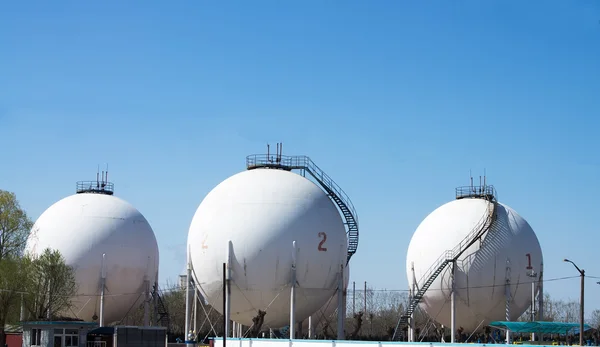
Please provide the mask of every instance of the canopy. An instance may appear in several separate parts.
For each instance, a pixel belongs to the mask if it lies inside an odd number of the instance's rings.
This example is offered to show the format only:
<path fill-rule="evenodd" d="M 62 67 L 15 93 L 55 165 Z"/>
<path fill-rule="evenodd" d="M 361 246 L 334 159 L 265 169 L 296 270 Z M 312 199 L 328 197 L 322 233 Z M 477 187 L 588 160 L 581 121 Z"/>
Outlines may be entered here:
<path fill-rule="evenodd" d="M 531 333 L 554 334 L 566 334 L 570 333 L 575 334 L 579 333 L 580 323 L 548 322 L 544 321 L 528 322 L 517 322 L 495 321 L 488 324 L 491 327 L 506 329 L 516 333 Z M 591 326 L 584 324 L 584 331 L 591 329 Z"/>

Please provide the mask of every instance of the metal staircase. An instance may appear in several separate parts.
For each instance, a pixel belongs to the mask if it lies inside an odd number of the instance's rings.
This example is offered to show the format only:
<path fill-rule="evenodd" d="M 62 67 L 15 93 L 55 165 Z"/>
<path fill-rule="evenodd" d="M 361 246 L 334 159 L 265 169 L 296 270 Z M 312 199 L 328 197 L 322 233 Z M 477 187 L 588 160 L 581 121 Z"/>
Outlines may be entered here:
<path fill-rule="evenodd" d="M 423 298 L 426 292 L 436 279 L 446 268 L 450 264 L 456 262 L 461 255 L 474 244 L 477 240 L 481 239 L 491 227 L 496 218 L 496 210 L 497 202 L 494 186 L 483 186 L 477 187 L 470 186 L 456 188 L 456 199 L 475 198 L 486 200 L 488 204 L 487 210 L 480 220 L 467 236 L 457 245 L 453 249 L 445 251 L 433 264 L 425 274 L 421 278 L 417 292 L 409 299 L 409 303 L 405 312 L 400 318 L 394 331 L 393 339 L 395 339 L 399 326 L 408 324 L 410 318 Z"/>
<path fill-rule="evenodd" d="M 158 286 L 156 283 L 153 288 L 152 295 L 155 305 L 156 315 L 155 320 L 156 318 L 156 324 L 163 327 L 166 327 L 169 332 L 170 328 L 170 317 L 167 309 L 161 296 L 159 292 Z"/>
<path fill-rule="evenodd" d="M 359 234 L 357 213 L 350 199 L 344 191 L 322 170 L 307 156 L 284 156 L 280 154 L 274 155 L 251 155 L 246 158 L 247 170 L 262 168 L 280 169 L 288 171 L 295 170 L 300 170 L 303 177 L 307 173 L 311 175 L 316 181 L 325 191 L 333 202 L 337 205 L 345 220 L 345 224 L 347 231 L 348 246 L 347 263 L 356 252 L 358 247 Z"/>

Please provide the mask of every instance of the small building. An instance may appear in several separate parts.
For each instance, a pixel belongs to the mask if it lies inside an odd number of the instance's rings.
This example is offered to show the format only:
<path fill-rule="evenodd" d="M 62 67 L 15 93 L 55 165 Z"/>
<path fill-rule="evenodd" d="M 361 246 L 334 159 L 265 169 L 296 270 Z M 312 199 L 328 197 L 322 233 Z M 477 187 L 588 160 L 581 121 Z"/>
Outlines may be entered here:
<path fill-rule="evenodd" d="M 94 329 L 99 325 L 95 322 L 71 321 L 31 321 L 22 323 L 23 330 L 22 347 L 87 347 L 87 335 L 90 330 Z"/>
<path fill-rule="evenodd" d="M 6 336 L 6 345 L 9 347 L 22 347 L 22 327 L 19 325 L 7 325 L 9 324 L 5 325 L 4 331 Z"/>

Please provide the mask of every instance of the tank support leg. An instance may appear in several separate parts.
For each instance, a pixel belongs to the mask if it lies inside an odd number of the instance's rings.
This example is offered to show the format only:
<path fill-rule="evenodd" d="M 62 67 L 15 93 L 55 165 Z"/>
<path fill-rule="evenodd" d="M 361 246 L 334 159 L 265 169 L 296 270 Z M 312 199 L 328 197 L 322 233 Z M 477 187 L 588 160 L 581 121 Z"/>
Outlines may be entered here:
<path fill-rule="evenodd" d="M 510 263 L 509 259 L 507 259 L 506 264 L 505 295 L 505 301 L 506 299 L 505 306 L 505 318 L 507 322 L 510 321 L 510 302 L 511 298 L 510 281 Z M 506 329 L 506 344 L 510 344 L 510 330 Z"/>
<path fill-rule="evenodd" d="M 188 340 L 188 336 L 190 329 L 191 306 L 190 299 L 190 294 L 191 272 L 191 268 L 189 246 L 188 248 L 186 264 L 186 272 L 185 295 L 185 319 L 184 336 L 185 340 Z"/>
<path fill-rule="evenodd" d="M 345 307 L 346 305 L 344 291 L 345 293 L 344 286 L 344 265 L 340 265 L 340 272 L 338 278 L 339 278 L 338 289 L 338 309 L 337 340 L 344 340 L 345 338 L 344 328 L 345 318 Z"/>
<path fill-rule="evenodd" d="M 540 266 L 540 271 L 538 289 L 538 301 L 537 320 L 539 321 L 543 321 L 544 319 L 544 310 L 543 312 L 544 305 L 544 301 L 543 280 L 543 263 L 541 263 Z M 543 341 L 544 335 L 540 333 L 538 337 L 539 341 Z"/>
<path fill-rule="evenodd" d="M 414 342 L 415 340 L 414 333 L 415 335 L 415 325 L 414 316 L 415 316 L 414 312 L 410 315 L 408 323 L 409 322 L 407 334 L 407 338 L 408 342 Z M 412 282 L 412 286 L 409 290 L 409 302 L 412 301 L 412 297 L 418 292 L 418 288 L 417 281 L 414 268 L 414 262 L 411 262 Z"/>
<path fill-rule="evenodd" d="M 455 284 L 456 262 L 457 261 L 453 261 L 451 264 L 451 343 L 455 343 L 456 323 L 456 317 L 455 296 L 456 287 Z"/>
<path fill-rule="evenodd" d="M 231 261 L 233 250 L 233 246 L 231 241 L 228 241 L 227 247 L 226 260 L 226 264 L 225 283 L 226 287 L 225 304 L 225 312 L 224 317 L 225 315 L 224 335 L 229 337 L 230 332 L 231 310 L 231 265 L 232 267 Z"/>
<path fill-rule="evenodd" d="M 291 281 L 290 286 L 291 284 L 290 299 L 290 314 L 289 329 L 290 339 L 296 338 L 295 333 L 296 323 L 295 314 L 296 306 L 295 308 L 296 302 L 296 258 L 297 254 L 296 241 L 292 241 L 292 258 L 291 277 Z"/>

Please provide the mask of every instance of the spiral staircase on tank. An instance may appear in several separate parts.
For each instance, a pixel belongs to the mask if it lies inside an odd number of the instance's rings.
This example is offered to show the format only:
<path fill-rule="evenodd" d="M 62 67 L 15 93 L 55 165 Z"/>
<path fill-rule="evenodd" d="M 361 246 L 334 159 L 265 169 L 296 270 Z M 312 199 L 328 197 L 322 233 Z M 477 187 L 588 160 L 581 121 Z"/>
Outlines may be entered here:
<path fill-rule="evenodd" d="M 279 154 L 251 155 L 246 158 L 247 169 L 250 170 L 259 168 L 278 169 L 289 171 L 294 170 L 299 170 L 302 176 L 306 176 L 306 173 L 313 177 L 318 184 L 322 187 L 329 197 L 336 205 L 344 217 L 347 235 L 348 244 L 347 257 L 347 263 L 356 252 L 358 247 L 359 234 L 357 213 L 350 199 L 344 191 L 322 170 L 307 156 L 286 156 Z"/>
<path fill-rule="evenodd" d="M 488 207 L 486 212 L 482 218 L 463 240 L 457 245 L 453 249 L 445 251 L 433 264 L 418 282 L 418 287 L 416 292 L 409 300 L 408 306 L 396 325 L 392 339 L 395 340 L 400 326 L 408 325 L 410 318 L 423 298 L 426 292 L 440 274 L 445 270 L 447 266 L 457 261 L 463 253 L 479 240 L 491 229 L 492 225 L 496 219 L 497 205 L 497 201 L 496 192 L 493 186 L 489 185 L 481 186 L 469 186 L 456 188 L 456 199 L 474 198 L 488 201 Z"/>

